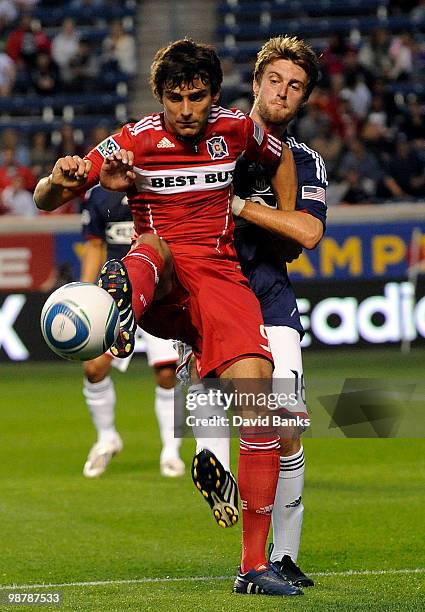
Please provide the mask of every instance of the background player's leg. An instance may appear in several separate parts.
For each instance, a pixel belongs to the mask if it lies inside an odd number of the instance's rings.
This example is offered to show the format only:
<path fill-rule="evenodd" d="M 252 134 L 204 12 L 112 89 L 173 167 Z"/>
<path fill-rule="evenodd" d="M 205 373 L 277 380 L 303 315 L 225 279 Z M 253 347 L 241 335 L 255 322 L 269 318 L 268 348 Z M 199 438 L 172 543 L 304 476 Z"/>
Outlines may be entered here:
<path fill-rule="evenodd" d="M 92 360 L 83 363 L 85 376 L 83 386 L 83 393 L 97 433 L 97 441 L 91 449 L 82 473 L 87 477 L 95 477 L 101 475 L 105 470 L 112 456 L 122 450 L 122 441 L 115 427 L 115 407 L 116 397 L 113 382 L 109 375 L 112 360 L 111 356 L 106 354 Z"/>
<path fill-rule="evenodd" d="M 185 471 L 185 466 L 179 455 L 179 451 L 182 439 L 178 436 L 179 432 L 175 431 L 175 426 L 181 419 L 183 415 L 184 401 L 182 392 L 180 386 L 176 385 L 175 370 L 175 365 L 155 368 L 155 376 L 157 384 L 155 391 L 155 411 L 160 431 L 160 435 L 162 443 L 162 448 L 160 456 L 160 470 L 162 475 L 170 477 L 182 476 Z"/>
<path fill-rule="evenodd" d="M 178 357 L 173 345 L 173 341 L 156 337 L 143 331 L 149 365 L 154 368 L 156 385 L 155 392 L 155 413 L 157 418 L 162 444 L 160 459 L 160 471 L 163 476 L 173 477 L 182 476 L 185 471 L 185 466 L 179 455 L 179 451 L 181 444 L 181 434 L 184 416 L 184 400 L 181 388 L 177 383 L 175 374 Z"/>

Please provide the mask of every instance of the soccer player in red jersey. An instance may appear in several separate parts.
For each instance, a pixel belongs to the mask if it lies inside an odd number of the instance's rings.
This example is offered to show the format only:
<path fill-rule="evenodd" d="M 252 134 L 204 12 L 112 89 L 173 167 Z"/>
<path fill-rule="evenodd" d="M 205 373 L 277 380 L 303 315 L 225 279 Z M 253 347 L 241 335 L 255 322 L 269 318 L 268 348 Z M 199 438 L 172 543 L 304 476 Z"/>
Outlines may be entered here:
<path fill-rule="evenodd" d="M 76 156 L 58 159 L 50 176 L 40 181 L 34 195 L 37 206 L 44 210 L 53 210 L 82 190 L 100 182 L 105 188 L 115 191 L 126 191 L 138 238 L 129 254 L 122 261 L 114 260 L 105 263 L 99 282 L 113 295 L 120 311 L 121 335 L 112 351 L 123 358 L 133 350 L 135 321 L 145 330 L 160 337 L 179 339 L 192 345 L 201 377 L 215 375 L 224 379 L 252 381 L 257 393 L 271 393 L 272 360 L 259 304 L 240 269 L 233 243 L 234 224 L 231 212 L 233 170 L 240 155 L 269 167 L 274 175 L 272 180 L 279 208 L 295 201 L 296 177 L 293 160 L 288 148 L 244 114 L 217 106 L 222 75 L 219 59 L 211 47 L 181 39 L 158 51 L 152 66 L 151 87 L 165 110 L 125 127 L 98 145 L 83 159 Z M 253 591 L 276 595 L 300 595 L 301 591 L 284 580 L 266 561 L 265 548 L 279 471 L 279 434 L 273 429 L 260 430 L 242 429 L 238 484 L 243 503 L 243 548 L 240 574 Z M 218 507 L 223 526 L 237 521 L 237 513 L 231 508 Z"/>

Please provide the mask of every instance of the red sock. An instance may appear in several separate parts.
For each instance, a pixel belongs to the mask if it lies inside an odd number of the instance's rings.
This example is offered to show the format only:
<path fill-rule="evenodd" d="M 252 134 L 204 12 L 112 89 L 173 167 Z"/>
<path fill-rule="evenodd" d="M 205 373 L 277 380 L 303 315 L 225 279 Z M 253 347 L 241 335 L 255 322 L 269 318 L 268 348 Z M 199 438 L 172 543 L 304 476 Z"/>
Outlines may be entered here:
<path fill-rule="evenodd" d="M 153 299 L 155 288 L 163 269 L 163 261 L 155 248 L 145 244 L 141 244 L 127 255 L 122 260 L 126 267 L 132 287 L 132 306 L 135 319 L 137 323 L 143 314 L 149 307 Z"/>
<path fill-rule="evenodd" d="M 244 573 L 256 567 L 266 564 L 265 549 L 270 526 L 271 516 L 279 474 L 280 459 L 279 446 L 279 438 L 261 437 L 247 439 L 241 439 L 238 475 L 238 486 L 241 499 L 243 523 L 242 534 L 242 552 L 241 571 Z"/>

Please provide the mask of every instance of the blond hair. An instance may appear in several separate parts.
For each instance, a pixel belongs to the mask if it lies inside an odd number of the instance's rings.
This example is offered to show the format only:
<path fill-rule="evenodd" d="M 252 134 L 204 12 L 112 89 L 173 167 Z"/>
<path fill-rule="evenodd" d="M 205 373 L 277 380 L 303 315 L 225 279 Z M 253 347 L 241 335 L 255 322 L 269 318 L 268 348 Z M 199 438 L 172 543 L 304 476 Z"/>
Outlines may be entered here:
<path fill-rule="evenodd" d="M 258 52 L 254 70 L 254 79 L 260 83 L 267 65 L 276 60 L 283 59 L 291 61 L 305 71 L 308 77 L 308 81 L 304 99 L 307 100 L 317 83 L 320 74 L 318 57 L 310 45 L 301 39 L 295 36 L 282 35 L 269 39 Z"/>

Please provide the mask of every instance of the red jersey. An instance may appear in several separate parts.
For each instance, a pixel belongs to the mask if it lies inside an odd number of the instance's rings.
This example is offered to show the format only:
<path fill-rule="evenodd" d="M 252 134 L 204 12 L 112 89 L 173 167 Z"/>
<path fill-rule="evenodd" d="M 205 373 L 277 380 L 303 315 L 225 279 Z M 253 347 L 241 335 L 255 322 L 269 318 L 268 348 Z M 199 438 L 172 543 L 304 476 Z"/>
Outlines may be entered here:
<path fill-rule="evenodd" d="M 203 247 L 211 253 L 211 249 L 220 254 L 229 253 L 228 248 L 232 244 L 234 224 L 231 213 L 232 179 L 237 159 L 243 152 L 247 159 L 275 168 L 281 158 L 281 142 L 267 133 L 250 118 L 238 110 L 230 110 L 216 106 L 212 106 L 206 130 L 197 141 L 184 140 L 166 129 L 163 112 L 148 116 L 135 124 L 127 124 L 120 132 L 109 137 L 85 156 L 92 161 L 92 169 L 85 187 L 97 184 L 101 167 L 105 158 L 119 148 L 130 150 L 134 153 L 134 170 L 138 177 L 127 193 L 137 234 L 154 233 L 166 240 L 169 245 L 178 247 L 181 253 L 183 245 Z"/>

